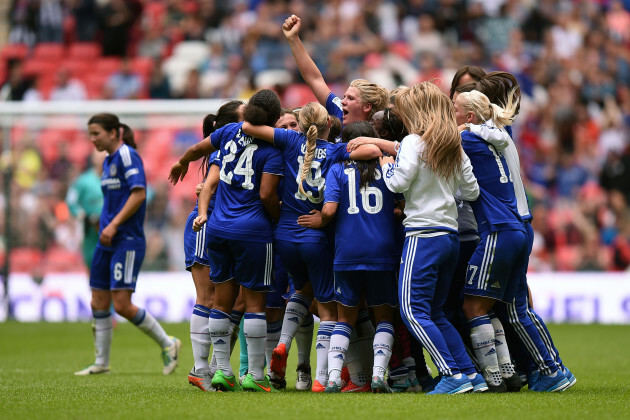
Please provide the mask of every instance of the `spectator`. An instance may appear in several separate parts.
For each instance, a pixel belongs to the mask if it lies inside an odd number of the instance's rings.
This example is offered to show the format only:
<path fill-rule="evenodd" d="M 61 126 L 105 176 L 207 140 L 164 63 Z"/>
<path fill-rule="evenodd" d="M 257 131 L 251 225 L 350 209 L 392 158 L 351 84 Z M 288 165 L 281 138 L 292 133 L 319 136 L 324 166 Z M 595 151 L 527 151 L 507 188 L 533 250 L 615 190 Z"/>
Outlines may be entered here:
<path fill-rule="evenodd" d="M 77 79 L 71 78 L 70 72 L 67 69 L 63 68 L 58 71 L 56 84 L 53 89 L 50 96 L 50 100 L 55 101 L 84 101 L 87 97 L 86 89 L 81 81 Z"/>
<path fill-rule="evenodd" d="M 104 96 L 109 99 L 137 99 L 141 92 L 142 86 L 142 82 L 140 76 L 132 72 L 130 60 L 126 58 L 122 60 L 120 71 L 112 75 L 107 82 L 104 91 Z"/>
<path fill-rule="evenodd" d="M 70 12 L 74 18 L 75 26 L 75 32 L 76 40 L 80 42 L 92 42 L 95 38 L 99 25 L 96 4 L 96 0 L 65 0 Z"/>
<path fill-rule="evenodd" d="M 169 99 L 173 96 L 171 96 L 170 84 L 168 79 L 162 71 L 160 62 L 156 62 L 152 69 L 149 82 L 149 97 L 152 99 Z"/>
<path fill-rule="evenodd" d="M 24 78 L 22 62 L 13 62 L 10 68 L 8 80 L 0 89 L 0 101 L 21 101 L 23 98 L 30 85 L 29 81 Z"/>
<path fill-rule="evenodd" d="M 39 3 L 38 29 L 37 34 L 38 42 L 63 43 L 63 28 L 64 14 L 61 2 L 61 0 L 40 0 Z"/>
<path fill-rule="evenodd" d="M 133 13 L 127 1 L 123 0 L 111 0 L 100 8 L 100 15 L 102 34 L 103 55 L 108 56 L 117 56 L 122 57 L 126 56 L 130 29 L 133 22 Z"/>

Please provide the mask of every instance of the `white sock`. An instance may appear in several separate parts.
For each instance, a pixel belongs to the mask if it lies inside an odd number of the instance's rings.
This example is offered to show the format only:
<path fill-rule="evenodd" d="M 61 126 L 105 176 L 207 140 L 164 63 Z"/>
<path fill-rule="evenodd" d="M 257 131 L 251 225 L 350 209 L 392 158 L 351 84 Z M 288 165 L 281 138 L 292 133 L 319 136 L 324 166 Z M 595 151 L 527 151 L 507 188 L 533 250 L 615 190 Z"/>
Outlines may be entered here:
<path fill-rule="evenodd" d="M 93 330 L 95 350 L 96 357 L 95 358 L 95 364 L 100 366 L 109 367 L 110 352 L 113 332 L 112 316 L 110 310 L 93 310 Z"/>
<path fill-rule="evenodd" d="M 322 321 L 319 326 L 316 339 L 316 354 L 317 360 L 316 375 L 316 379 L 320 384 L 325 386 L 328 380 L 328 354 L 330 345 L 331 335 L 334 329 L 336 322 L 334 321 Z"/>
<path fill-rule="evenodd" d="M 157 320 L 148 312 L 141 308 L 138 308 L 138 312 L 130 321 L 135 324 L 138 328 L 150 337 L 163 348 L 169 347 L 173 343 Z"/>
<path fill-rule="evenodd" d="M 282 321 L 275 321 L 277 322 L 267 323 L 267 336 L 265 349 L 265 353 L 267 366 L 270 366 L 272 354 L 278 343 L 280 337 L 282 325 Z M 273 372 L 269 371 L 270 378 Z"/>
<path fill-rule="evenodd" d="M 363 386 L 367 382 L 362 361 L 360 343 L 354 331 L 350 338 L 349 346 L 346 355 L 346 365 L 351 381 L 358 386 Z"/>
<path fill-rule="evenodd" d="M 394 340 L 394 328 L 392 323 L 388 322 L 380 322 L 377 327 L 373 343 L 373 352 L 374 356 L 373 369 L 373 377 L 377 375 L 380 379 L 384 379 L 385 373 L 391 357 Z"/>
<path fill-rule="evenodd" d="M 508 346 L 506 341 L 504 329 L 499 319 L 491 313 L 490 317 L 491 323 L 494 329 L 495 341 L 495 346 L 499 365 L 502 377 L 508 378 L 515 373 L 514 367 L 512 363 Z"/>
<path fill-rule="evenodd" d="M 244 317 L 244 333 L 247 341 L 248 369 L 248 373 L 252 374 L 253 380 L 260 380 L 264 379 L 265 351 L 265 346 L 267 330 L 266 315 L 262 312 L 258 313 L 246 313 Z"/>
<path fill-rule="evenodd" d="M 286 306 L 279 343 L 285 344 L 287 352 L 289 351 L 293 339 L 304 320 L 309 313 L 309 310 L 312 300 L 296 292 L 291 297 Z"/>
<path fill-rule="evenodd" d="M 233 376 L 233 371 L 230 362 L 230 344 L 231 338 L 230 334 L 231 322 L 229 315 L 221 311 L 212 308 L 210 315 L 209 322 L 209 331 L 212 338 L 213 352 L 213 356 L 216 360 L 216 369 L 221 371 L 227 376 Z"/>
<path fill-rule="evenodd" d="M 485 379 L 493 385 L 499 385 L 502 379 L 499 368 L 495 344 L 494 330 L 488 316 L 484 315 L 472 319 L 468 321 L 470 328 L 471 343 L 477 360 L 484 375 Z"/>
<path fill-rule="evenodd" d="M 201 305 L 195 305 L 192 314 L 190 324 L 190 332 L 193 355 L 195 372 L 208 372 L 210 369 L 208 361 L 211 344 L 211 340 L 210 336 L 208 322 L 211 309 Z"/>
<path fill-rule="evenodd" d="M 301 326 L 298 329 L 295 338 L 298 350 L 298 364 L 304 364 L 310 366 L 310 360 L 314 328 L 314 319 L 312 314 L 308 314 Z"/>
<path fill-rule="evenodd" d="M 366 372 L 372 372 L 373 368 L 374 358 L 373 345 L 375 333 L 375 329 L 370 318 L 367 309 L 359 311 L 355 330 L 357 337 L 363 371 Z"/>
<path fill-rule="evenodd" d="M 328 382 L 334 382 L 339 386 L 341 386 L 341 373 L 350 341 L 350 337 L 352 333 L 352 326 L 343 322 L 337 322 L 330 338 L 330 345 L 328 353 Z"/>

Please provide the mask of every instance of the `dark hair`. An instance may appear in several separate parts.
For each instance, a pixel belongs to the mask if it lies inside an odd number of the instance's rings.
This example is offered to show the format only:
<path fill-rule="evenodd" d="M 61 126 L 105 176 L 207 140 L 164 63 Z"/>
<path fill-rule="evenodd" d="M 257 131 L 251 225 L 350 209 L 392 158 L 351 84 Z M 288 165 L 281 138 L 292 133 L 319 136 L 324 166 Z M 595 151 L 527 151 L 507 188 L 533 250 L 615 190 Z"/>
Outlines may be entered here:
<path fill-rule="evenodd" d="M 476 89 L 487 96 L 492 104 L 493 103 L 505 107 L 509 100 L 509 93 L 515 88 L 513 101 L 518 101 L 516 106 L 515 115 L 519 114 L 521 98 L 521 93 L 519 85 L 515 77 L 510 73 L 502 71 L 496 71 L 487 74 L 482 79 L 477 82 Z"/>
<path fill-rule="evenodd" d="M 110 131 L 114 130 L 117 132 L 117 136 L 122 138 L 122 141 L 129 146 L 136 149 L 136 145 L 133 132 L 130 127 L 125 124 L 121 123 L 116 115 L 108 113 L 100 113 L 92 116 L 88 121 L 88 125 L 93 124 L 99 125 L 106 131 Z"/>
<path fill-rule="evenodd" d="M 331 124 L 328 137 L 327 140 L 332 143 L 335 143 L 337 138 L 339 137 L 342 132 L 342 125 L 340 119 L 335 116 L 331 115 L 329 115 Z"/>
<path fill-rule="evenodd" d="M 408 132 L 398 112 L 395 108 L 391 107 L 387 108 L 383 111 L 383 123 L 382 125 L 385 130 L 387 130 L 388 135 L 385 137 L 380 137 L 390 141 L 401 140 L 408 135 Z"/>
<path fill-rule="evenodd" d="M 477 82 L 472 82 L 461 85 L 460 85 L 455 88 L 455 92 L 458 93 L 471 92 L 472 90 L 476 90 L 477 86 Z"/>
<path fill-rule="evenodd" d="M 214 114 L 209 114 L 204 117 L 203 122 L 203 137 L 204 139 L 212 134 L 216 130 L 228 124 L 238 122 L 240 116 L 238 112 L 239 107 L 245 103 L 240 100 L 231 100 L 222 105 L 218 110 L 216 115 Z M 203 159 L 200 169 L 203 174 L 207 174 L 209 167 L 209 157 L 207 154 Z"/>
<path fill-rule="evenodd" d="M 450 98 L 452 99 L 461 79 L 462 79 L 464 75 L 468 74 L 474 81 L 478 81 L 484 77 L 486 73 L 481 67 L 468 65 L 462 67 L 458 69 L 453 78 L 450 90 Z"/>
<path fill-rule="evenodd" d="M 265 125 L 273 127 L 281 115 L 282 109 L 278 95 L 270 89 L 264 89 L 255 93 L 250 99 L 244 111 L 244 120 L 254 125 Z"/>
<path fill-rule="evenodd" d="M 357 137 L 377 137 L 377 134 L 372 124 L 368 121 L 357 121 L 344 126 L 342 138 L 343 142 L 346 143 Z M 359 188 L 363 188 L 367 186 L 376 179 L 376 171 L 379 166 L 377 158 L 366 161 L 356 161 L 355 164 L 358 170 L 359 182 Z M 347 162 L 345 166 L 349 166 Z"/>

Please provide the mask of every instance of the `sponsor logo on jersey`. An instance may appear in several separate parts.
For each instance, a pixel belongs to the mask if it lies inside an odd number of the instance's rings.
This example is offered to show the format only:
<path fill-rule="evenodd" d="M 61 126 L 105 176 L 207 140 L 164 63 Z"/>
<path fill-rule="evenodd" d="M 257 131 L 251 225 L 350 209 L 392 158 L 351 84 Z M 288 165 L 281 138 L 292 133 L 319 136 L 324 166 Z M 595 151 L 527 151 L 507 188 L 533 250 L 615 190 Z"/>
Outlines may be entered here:
<path fill-rule="evenodd" d="M 490 287 L 495 288 L 501 288 L 501 286 L 499 282 L 497 281 L 496 281 L 490 285 L 492 286 Z"/>

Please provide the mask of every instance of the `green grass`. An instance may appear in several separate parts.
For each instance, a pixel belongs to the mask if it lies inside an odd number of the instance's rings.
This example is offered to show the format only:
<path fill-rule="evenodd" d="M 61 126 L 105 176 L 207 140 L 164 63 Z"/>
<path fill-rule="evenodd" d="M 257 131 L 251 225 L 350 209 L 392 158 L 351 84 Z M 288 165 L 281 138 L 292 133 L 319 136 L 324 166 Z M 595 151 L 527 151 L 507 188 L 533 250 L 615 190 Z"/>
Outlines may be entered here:
<path fill-rule="evenodd" d="M 165 326 L 168 332 L 181 338 L 184 343 L 181 364 L 172 376 L 163 377 L 159 348 L 149 339 L 127 323 L 119 325 L 115 331 L 111 359 L 112 375 L 76 377 L 72 373 L 94 361 L 91 332 L 89 324 L 24 324 L 9 322 L 0 324 L 0 419 L 115 418 L 125 419 L 146 418 L 230 418 L 256 419 L 261 418 L 346 418 L 350 419 L 433 418 L 565 418 L 569 419 L 630 418 L 630 326 L 572 325 L 551 325 L 551 332 L 564 360 L 578 378 L 578 383 L 567 392 L 556 394 L 542 394 L 526 391 L 515 394 L 494 394 L 443 396 L 428 396 L 421 394 L 402 394 L 388 395 L 354 394 L 317 395 L 292 391 L 296 373 L 288 373 L 289 390 L 278 394 L 242 393 L 205 393 L 187 384 L 186 374 L 192 365 L 192 358 L 187 324 L 173 324 Z M 289 367 L 295 366 L 295 350 L 289 361 Z M 237 367 L 237 351 L 232 366 Z"/>

